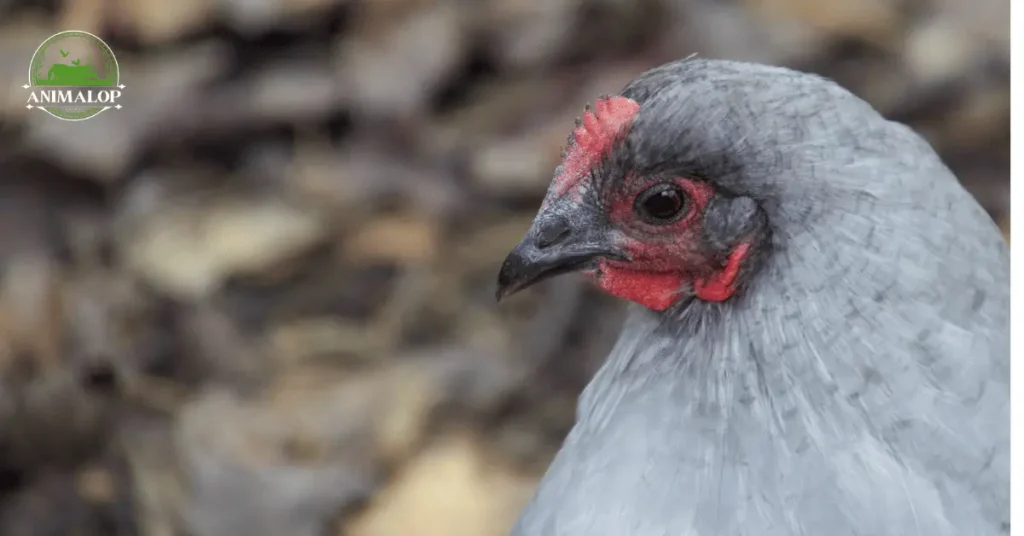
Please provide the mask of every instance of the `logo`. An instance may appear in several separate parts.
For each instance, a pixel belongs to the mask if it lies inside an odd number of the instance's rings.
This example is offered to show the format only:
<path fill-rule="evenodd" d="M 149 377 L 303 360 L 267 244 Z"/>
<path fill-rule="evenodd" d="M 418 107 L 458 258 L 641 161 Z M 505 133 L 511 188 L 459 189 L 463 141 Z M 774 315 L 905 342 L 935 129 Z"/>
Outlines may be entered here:
<path fill-rule="evenodd" d="M 70 121 L 79 121 L 91 118 L 111 108 L 119 110 L 123 107 L 117 102 L 126 86 L 121 83 L 118 63 L 110 47 L 98 37 L 90 33 L 81 31 L 65 31 L 53 35 L 42 43 L 31 58 L 28 83 L 22 87 L 30 91 L 25 108 L 42 110 L 59 119 Z"/>

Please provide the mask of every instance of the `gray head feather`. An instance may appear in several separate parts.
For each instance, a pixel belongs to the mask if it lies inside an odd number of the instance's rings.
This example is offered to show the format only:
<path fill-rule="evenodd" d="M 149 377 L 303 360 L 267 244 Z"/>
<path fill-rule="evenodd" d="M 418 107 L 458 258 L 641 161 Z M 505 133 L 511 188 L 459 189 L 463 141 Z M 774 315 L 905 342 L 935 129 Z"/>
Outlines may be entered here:
<path fill-rule="evenodd" d="M 905 126 L 887 121 L 864 102 L 825 79 L 780 68 L 698 59 L 665 65 L 642 75 L 622 92 L 642 104 L 625 143 L 635 170 L 685 166 L 697 167 L 720 187 L 755 201 L 768 215 L 772 247 L 744 293 L 725 303 L 690 302 L 661 314 L 636 308 L 605 365 L 580 397 L 577 423 L 512 533 L 523 536 L 573 536 L 992 535 L 1009 533 L 1009 261 L 1000 232 L 926 143 Z M 729 217 L 716 224 L 729 230 Z"/>

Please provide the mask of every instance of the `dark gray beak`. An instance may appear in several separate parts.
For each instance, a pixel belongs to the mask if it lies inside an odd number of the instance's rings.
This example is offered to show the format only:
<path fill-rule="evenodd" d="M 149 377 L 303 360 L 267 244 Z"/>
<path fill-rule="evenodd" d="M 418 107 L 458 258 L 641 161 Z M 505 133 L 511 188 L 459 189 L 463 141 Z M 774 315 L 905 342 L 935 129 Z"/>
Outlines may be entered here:
<path fill-rule="evenodd" d="M 506 258 L 498 274 L 496 297 L 498 301 L 548 278 L 592 267 L 598 257 L 626 260 L 625 256 L 610 245 L 604 225 L 583 216 L 576 217 L 573 221 L 559 214 L 548 214 L 540 213 L 523 239 Z"/>

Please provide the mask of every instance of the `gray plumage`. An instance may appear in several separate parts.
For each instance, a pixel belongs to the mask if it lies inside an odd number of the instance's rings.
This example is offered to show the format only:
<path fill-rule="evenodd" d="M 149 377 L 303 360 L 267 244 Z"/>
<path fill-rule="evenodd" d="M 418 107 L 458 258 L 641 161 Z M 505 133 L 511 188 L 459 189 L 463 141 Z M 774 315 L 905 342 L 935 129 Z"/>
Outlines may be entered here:
<path fill-rule="evenodd" d="M 993 222 L 923 139 L 903 125 L 888 121 L 864 102 L 826 79 L 781 68 L 710 60 L 683 60 L 648 71 L 621 92 L 642 105 L 622 146 L 633 169 L 700 168 L 720 188 L 755 199 L 768 215 L 772 248 L 741 294 L 721 304 L 694 300 L 662 313 L 635 307 L 606 363 L 580 397 L 576 424 L 512 532 L 513 536 L 960 536 L 1009 534 L 1009 263 L 1006 245 Z"/>

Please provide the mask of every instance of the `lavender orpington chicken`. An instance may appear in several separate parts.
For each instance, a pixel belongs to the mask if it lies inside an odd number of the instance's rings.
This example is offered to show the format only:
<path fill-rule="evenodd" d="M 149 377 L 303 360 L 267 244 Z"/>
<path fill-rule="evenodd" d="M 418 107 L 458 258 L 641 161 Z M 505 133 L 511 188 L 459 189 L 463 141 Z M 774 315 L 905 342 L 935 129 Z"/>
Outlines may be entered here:
<path fill-rule="evenodd" d="M 499 298 L 555 274 L 581 270 L 608 292 L 637 303 L 608 359 L 579 399 L 577 422 L 512 532 L 519 536 L 940 536 L 983 536 L 1009 533 L 1009 263 L 1006 245 L 993 222 L 922 139 L 907 127 L 886 120 L 867 104 L 826 79 L 781 68 L 721 61 L 685 60 L 648 71 L 615 96 L 598 100 L 577 128 L 532 228 L 506 261 L 499 276 Z"/>

